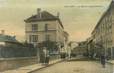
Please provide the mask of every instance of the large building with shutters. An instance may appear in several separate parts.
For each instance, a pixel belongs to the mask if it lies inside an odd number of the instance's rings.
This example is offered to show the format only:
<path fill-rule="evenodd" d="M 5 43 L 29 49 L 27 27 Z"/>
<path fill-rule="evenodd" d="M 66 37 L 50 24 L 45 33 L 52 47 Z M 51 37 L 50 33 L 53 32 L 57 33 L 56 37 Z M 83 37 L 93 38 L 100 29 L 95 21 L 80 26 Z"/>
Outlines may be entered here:
<path fill-rule="evenodd" d="M 59 14 L 58 12 L 56 16 L 55 16 L 50 13 L 46 11 L 40 11 L 42 10 L 38 8 L 37 10 L 37 14 L 33 15 L 25 20 L 25 24 L 26 22 L 25 26 L 26 40 L 27 42 L 35 45 L 38 45 L 38 43 L 43 43 L 41 42 L 46 41 L 48 40 L 56 42 L 60 44 L 63 44 L 63 46 L 68 38 L 67 34 L 68 35 L 64 30 L 63 24 L 62 23 L 60 19 L 59 18 Z"/>

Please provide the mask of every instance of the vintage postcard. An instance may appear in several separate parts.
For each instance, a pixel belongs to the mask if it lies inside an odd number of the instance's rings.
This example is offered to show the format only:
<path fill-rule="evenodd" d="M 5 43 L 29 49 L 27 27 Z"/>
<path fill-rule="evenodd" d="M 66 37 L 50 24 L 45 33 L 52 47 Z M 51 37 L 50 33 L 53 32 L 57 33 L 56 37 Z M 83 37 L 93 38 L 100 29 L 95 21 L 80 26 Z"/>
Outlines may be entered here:
<path fill-rule="evenodd" d="M 0 0 L 0 73 L 114 73 L 114 0 Z"/>

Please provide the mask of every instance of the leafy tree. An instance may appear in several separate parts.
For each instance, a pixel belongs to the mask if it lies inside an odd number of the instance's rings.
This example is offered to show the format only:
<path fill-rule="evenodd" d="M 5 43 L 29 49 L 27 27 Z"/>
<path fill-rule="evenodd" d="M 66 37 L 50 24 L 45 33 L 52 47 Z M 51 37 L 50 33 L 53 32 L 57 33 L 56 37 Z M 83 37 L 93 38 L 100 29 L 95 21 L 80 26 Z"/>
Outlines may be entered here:
<path fill-rule="evenodd" d="M 42 47 L 46 47 L 48 51 L 49 50 L 50 52 L 54 51 L 58 51 L 58 46 L 56 42 L 52 41 L 43 41 L 42 44 L 41 42 L 39 46 Z"/>

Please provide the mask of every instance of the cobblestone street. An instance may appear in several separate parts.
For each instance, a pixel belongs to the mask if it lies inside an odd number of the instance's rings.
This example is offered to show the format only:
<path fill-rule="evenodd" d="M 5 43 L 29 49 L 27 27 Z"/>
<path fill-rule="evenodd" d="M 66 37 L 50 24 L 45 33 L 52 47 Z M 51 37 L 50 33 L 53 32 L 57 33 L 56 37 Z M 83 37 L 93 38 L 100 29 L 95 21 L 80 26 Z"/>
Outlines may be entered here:
<path fill-rule="evenodd" d="M 49 67 L 42 69 L 38 71 L 32 72 L 35 73 L 112 73 L 112 67 L 110 65 L 106 65 L 106 68 L 102 68 L 101 64 L 99 62 L 93 61 L 72 61 L 68 62 L 62 62 Z"/>

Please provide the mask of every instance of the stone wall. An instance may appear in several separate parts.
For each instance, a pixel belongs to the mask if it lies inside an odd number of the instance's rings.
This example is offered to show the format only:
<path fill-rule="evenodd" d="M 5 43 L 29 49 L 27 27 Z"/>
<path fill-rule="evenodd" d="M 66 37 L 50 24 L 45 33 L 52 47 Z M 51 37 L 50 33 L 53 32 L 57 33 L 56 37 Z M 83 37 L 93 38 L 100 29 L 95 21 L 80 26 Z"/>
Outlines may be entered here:
<path fill-rule="evenodd" d="M 38 63 L 37 57 L 23 57 L 19 58 L 0 58 L 0 71 L 2 71 L 12 69 L 19 68 L 20 67 L 29 65 Z"/>

